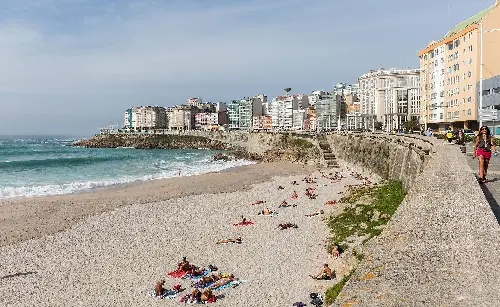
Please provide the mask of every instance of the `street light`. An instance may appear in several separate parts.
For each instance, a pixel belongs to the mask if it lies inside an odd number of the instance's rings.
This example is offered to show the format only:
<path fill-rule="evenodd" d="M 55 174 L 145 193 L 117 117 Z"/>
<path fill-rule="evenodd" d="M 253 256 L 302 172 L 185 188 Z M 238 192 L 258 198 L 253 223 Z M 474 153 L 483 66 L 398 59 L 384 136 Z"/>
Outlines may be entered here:
<path fill-rule="evenodd" d="M 479 92 L 479 126 L 482 127 L 483 122 L 482 118 L 483 100 L 483 47 L 483 33 L 493 32 L 500 31 L 500 29 L 491 29 L 483 30 L 483 23 L 480 23 L 480 82 L 479 87 L 480 85 Z"/>

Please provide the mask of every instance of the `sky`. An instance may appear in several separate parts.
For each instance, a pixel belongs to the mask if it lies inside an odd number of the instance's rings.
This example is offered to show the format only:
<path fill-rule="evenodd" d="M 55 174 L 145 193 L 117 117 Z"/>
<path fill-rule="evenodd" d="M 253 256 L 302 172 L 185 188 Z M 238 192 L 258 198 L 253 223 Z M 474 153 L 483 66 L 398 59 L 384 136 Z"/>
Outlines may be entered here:
<path fill-rule="evenodd" d="M 170 106 L 183 103 L 190 97 L 200 97 L 205 101 L 229 101 L 262 93 L 272 97 L 282 94 L 284 88 L 291 87 L 293 93 L 310 93 L 315 90 L 331 90 L 336 82 L 355 83 L 358 77 L 372 69 L 396 67 L 403 68 L 418 66 L 417 52 L 433 40 L 438 40 L 457 23 L 493 4 L 495 0 L 363 0 L 351 1 L 329 0 L 0 0 L 0 135 L 48 135 L 89 136 L 97 132 L 100 127 L 113 123 L 123 124 L 123 112 L 131 106 L 148 105 Z"/>

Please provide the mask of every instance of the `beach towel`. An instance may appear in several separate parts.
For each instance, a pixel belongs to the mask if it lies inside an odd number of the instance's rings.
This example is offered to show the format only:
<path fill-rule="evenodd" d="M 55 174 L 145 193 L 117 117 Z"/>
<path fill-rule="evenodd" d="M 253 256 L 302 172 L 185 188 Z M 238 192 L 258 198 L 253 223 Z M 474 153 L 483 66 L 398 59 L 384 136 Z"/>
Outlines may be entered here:
<path fill-rule="evenodd" d="M 149 294 L 153 297 L 155 297 L 161 299 L 175 299 L 179 293 L 179 292 L 173 289 L 164 289 L 162 295 L 160 296 L 156 296 L 156 294 L 154 290 Z"/>
<path fill-rule="evenodd" d="M 181 278 L 186 277 L 184 276 L 188 273 L 187 272 L 179 269 L 168 273 L 168 276 L 170 276 L 174 278 Z"/>
<path fill-rule="evenodd" d="M 196 288 L 203 289 L 208 287 L 214 284 L 215 282 L 211 281 L 213 282 L 203 283 L 201 280 L 199 281 L 195 283 L 194 282 L 192 286 Z"/>
<path fill-rule="evenodd" d="M 262 214 L 264 213 L 260 213 L 257 215 L 261 216 L 265 216 L 269 217 L 278 216 L 278 212 L 272 212 L 272 213 L 268 215 Z"/>
<path fill-rule="evenodd" d="M 200 279 L 202 277 L 207 275 L 211 272 L 213 272 L 209 269 L 204 269 L 204 270 L 201 275 L 192 276 L 191 274 L 185 274 L 184 279 Z"/>
<path fill-rule="evenodd" d="M 246 226 L 254 224 L 252 221 L 244 221 L 246 222 L 241 222 L 233 224 L 233 226 Z"/>
<path fill-rule="evenodd" d="M 229 288 L 233 288 L 238 286 L 244 282 L 246 281 L 240 280 L 234 280 L 226 284 L 213 289 L 215 291 L 220 291 Z"/>

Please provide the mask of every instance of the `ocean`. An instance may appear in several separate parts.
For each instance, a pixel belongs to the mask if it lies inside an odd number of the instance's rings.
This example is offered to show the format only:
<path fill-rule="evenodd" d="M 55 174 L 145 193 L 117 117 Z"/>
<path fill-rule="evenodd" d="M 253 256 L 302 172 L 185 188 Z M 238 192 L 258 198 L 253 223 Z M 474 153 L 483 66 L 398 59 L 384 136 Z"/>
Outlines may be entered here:
<path fill-rule="evenodd" d="M 243 165 L 253 164 L 253 162 L 244 160 L 228 161 L 212 161 L 212 157 L 218 151 L 208 150 L 147 150 L 128 148 L 82 148 L 71 146 L 77 139 L 62 137 L 0 137 L 0 199 L 49 195 L 67 194 L 116 185 L 174 177 L 179 176 L 188 176 L 212 172 Z"/>

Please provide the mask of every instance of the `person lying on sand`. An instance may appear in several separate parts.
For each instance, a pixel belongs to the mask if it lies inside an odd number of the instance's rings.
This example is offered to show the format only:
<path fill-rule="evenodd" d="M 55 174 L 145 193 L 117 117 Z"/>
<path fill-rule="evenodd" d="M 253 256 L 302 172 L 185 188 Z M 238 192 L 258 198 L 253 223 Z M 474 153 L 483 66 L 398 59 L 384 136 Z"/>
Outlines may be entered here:
<path fill-rule="evenodd" d="M 335 200 L 330 200 L 326 202 L 325 205 L 333 205 L 337 204 L 337 201 Z"/>
<path fill-rule="evenodd" d="M 257 200 L 257 201 L 251 204 L 252 205 L 257 205 L 266 203 L 266 201 L 261 200 Z"/>
<path fill-rule="evenodd" d="M 294 191 L 291 197 L 291 199 L 297 199 L 298 197 L 298 195 L 296 191 Z"/>
<path fill-rule="evenodd" d="M 319 274 L 314 276 L 312 275 L 309 276 L 312 278 L 318 280 L 328 280 L 332 279 L 333 272 L 332 271 L 329 267 L 328 264 L 325 263 L 323 267 L 323 268 Z"/>
<path fill-rule="evenodd" d="M 215 244 L 223 244 L 230 243 L 241 244 L 242 242 L 242 238 L 240 237 L 233 239 L 226 239 L 220 240 Z"/>
<path fill-rule="evenodd" d="M 307 217 L 310 217 L 322 214 L 324 214 L 324 211 L 322 210 L 320 210 L 314 213 L 304 215 Z"/>
<path fill-rule="evenodd" d="M 273 211 L 268 208 L 266 208 L 260 212 L 259 213 L 258 215 L 265 215 L 267 216 L 277 214 L 277 212 Z"/>
<path fill-rule="evenodd" d="M 159 297 L 162 296 L 162 295 L 166 289 L 163 287 L 165 283 L 165 280 L 161 280 L 159 281 L 158 281 L 155 287 L 155 296 Z"/>
<path fill-rule="evenodd" d="M 278 189 L 279 190 L 283 190 L 285 188 L 283 186 L 279 186 Z"/>
<path fill-rule="evenodd" d="M 289 204 L 285 201 L 287 200 L 283 200 L 281 204 L 280 204 L 278 208 L 282 208 L 291 207 L 293 206 Z M 298 205 L 294 204 L 293 207 L 295 207 Z"/>
<path fill-rule="evenodd" d="M 298 228 L 298 226 L 296 224 L 288 222 L 288 223 L 279 224 L 277 228 L 281 229 L 279 230 L 284 230 L 290 228 Z"/>
<path fill-rule="evenodd" d="M 233 281 L 238 280 L 233 276 L 235 275 L 231 274 L 225 277 L 221 278 L 214 283 L 208 288 L 212 289 L 212 290 L 220 287 L 230 283 Z"/>
<path fill-rule="evenodd" d="M 203 288 L 212 283 L 215 282 L 221 278 L 220 274 L 213 274 L 209 276 L 204 276 L 197 282 L 192 285 L 195 287 L 199 287 Z"/>
<path fill-rule="evenodd" d="M 202 294 L 200 290 L 198 289 L 194 289 L 191 294 L 190 296 L 190 300 L 193 302 L 195 302 L 200 303 L 201 301 L 201 294 Z"/>
<path fill-rule="evenodd" d="M 292 184 L 293 185 L 298 185 L 297 181 L 293 181 Z"/>

